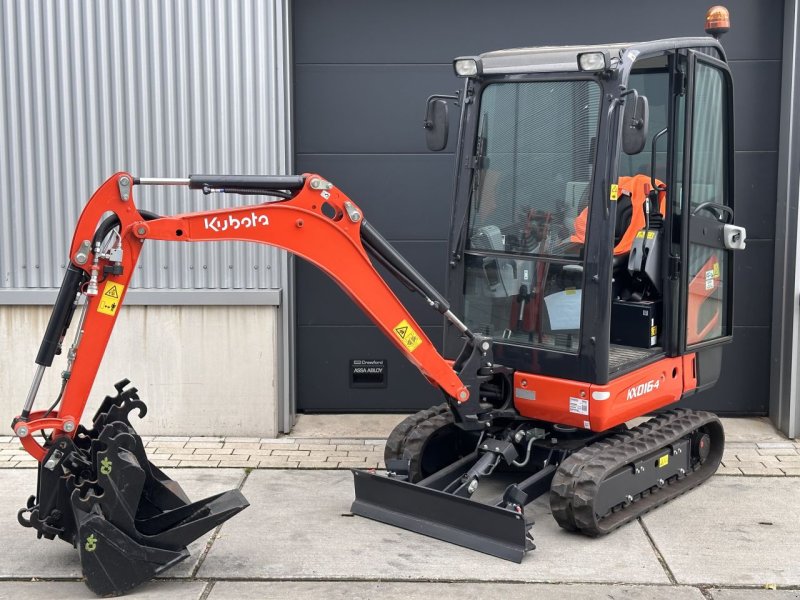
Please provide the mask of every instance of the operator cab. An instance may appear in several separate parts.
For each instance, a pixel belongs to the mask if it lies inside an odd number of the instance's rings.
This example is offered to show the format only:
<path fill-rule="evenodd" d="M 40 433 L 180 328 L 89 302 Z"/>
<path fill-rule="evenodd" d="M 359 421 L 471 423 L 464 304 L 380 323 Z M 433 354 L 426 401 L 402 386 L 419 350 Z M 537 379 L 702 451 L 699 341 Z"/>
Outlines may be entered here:
<path fill-rule="evenodd" d="M 473 332 L 493 336 L 495 361 L 526 373 L 601 384 L 660 359 L 697 352 L 698 390 L 714 384 L 719 375 L 722 343 L 731 340 L 732 296 L 732 250 L 744 248 L 745 230 L 733 225 L 732 144 L 732 82 L 722 46 L 711 38 L 672 38 L 644 43 L 512 49 L 455 60 L 456 73 L 466 79 L 460 98 L 461 110 L 448 298 Z M 426 125 L 433 150 L 446 138 L 446 105 L 441 97 L 430 98 Z M 446 335 L 446 352 L 453 355 L 461 345 L 455 330 Z"/>

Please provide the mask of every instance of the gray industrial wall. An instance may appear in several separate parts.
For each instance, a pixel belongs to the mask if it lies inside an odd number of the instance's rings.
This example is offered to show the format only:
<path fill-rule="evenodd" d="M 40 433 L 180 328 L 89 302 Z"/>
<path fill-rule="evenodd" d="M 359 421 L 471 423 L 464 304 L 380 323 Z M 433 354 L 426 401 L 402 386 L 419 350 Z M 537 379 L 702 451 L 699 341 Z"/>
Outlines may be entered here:
<path fill-rule="evenodd" d="M 288 0 L 130 1 L 85 0 L 80 2 L 9 0 L 0 2 L 0 342 L 0 416 L 7 424 L 21 409 L 36 366 L 32 363 L 68 259 L 68 248 L 79 213 L 94 190 L 117 170 L 145 177 L 185 177 L 192 173 L 282 173 L 290 170 L 291 137 Z M 174 244 L 147 242 L 86 410 L 88 418 L 115 381 L 129 376 L 152 409 L 138 429 L 143 434 L 274 435 L 289 420 L 280 418 L 285 399 L 287 336 L 285 292 L 288 279 L 287 256 L 276 248 L 238 243 Z M 136 205 L 163 215 L 248 203 L 258 200 L 219 194 L 208 196 L 175 187 L 133 189 Z M 36 408 L 49 406 L 57 394 L 64 356 L 46 374 Z"/>
<path fill-rule="evenodd" d="M 457 1 L 297 0 L 293 1 L 293 46 L 295 87 L 295 158 L 297 171 L 316 171 L 331 179 L 363 207 L 367 217 L 436 287 L 444 288 L 453 166 L 453 139 L 447 152 L 435 154 L 426 151 L 421 124 L 427 95 L 452 92 L 460 86 L 451 69 L 452 57 L 517 46 L 614 42 L 702 35 L 707 4 L 691 0 L 625 2 L 620 0 L 597 2 L 570 0 L 553 2 L 461 0 Z M 733 30 L 723 38 L 735 81 L 736 221 L 748 228 L 748 250 L 736 257 L 735 342 L 725 348 L 723 380 L 715 388 L 690 402 L 723 413 L 766 414 L 768 405 L 770 336 L 784 1 L 729 1 Z M 298 406 L 305 411 L 410 410 L 441 402 L 441 398 L 329 280 L 307 264 L 297 266 Z M 388 389 L 350 389 L 349 381 L 350 359 L 388 359 Z M 395 287 L 434 341 L 441 341 L 441 319 L 400 286 Z"/>

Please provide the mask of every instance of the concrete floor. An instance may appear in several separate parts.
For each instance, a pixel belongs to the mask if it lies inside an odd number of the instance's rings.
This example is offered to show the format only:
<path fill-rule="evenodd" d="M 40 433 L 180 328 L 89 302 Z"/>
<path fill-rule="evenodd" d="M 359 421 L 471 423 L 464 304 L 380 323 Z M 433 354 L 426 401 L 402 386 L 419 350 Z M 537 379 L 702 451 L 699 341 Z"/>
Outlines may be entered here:
<path fill-rule="evenodd" d="M 705 485 L 602 539 L 588 539 L 561 531 L 550 516 L 547 503 L 541 499 L 531 506 L 537 548 L 518 565 L 351 515 L 352 475 L 346 471 L 313 471 L 217 469 L 177 469 L 169 472 L 195 498 L 240 485 L 251 506 L 206 538 L 192 545 L 192 559 L 166 573 L 167 579 L 151 583 L 131 595 L 136 598 L 209 598 L 213 600 L 261 598 L 474 598 L 499 597 L 550 599 L 618 598 L 680 600 L 747 600 L 800 598 L 800 564 L 796 550 L 800 532 L 800 478 L 714 477 Z M 16 512 L 35 487 L 35 470 L 13 469 L 0 473 L 4 491 L 0 499 L 0 545 L 9 550 L 0 556 L 0 598 L 59 597 L 64 599 L 93 597 L 81 582 L 77 552 L 61 541 L 37 540 L 33 532 L 16 525 Z M 785 590 L 777 592 L 762 590 L 772 583 Z"/>
<path fill-rule="evenodd" d="M 800 561 L 796 550 L 800 531 L 800 477 L 773 478 L 716 476 L 698 489 L 600 539 L 589 539 L 560 530 L 551 516 L 546 498 L 539 499 L 525 511 L 535 522 L 533 529 L 537 549 L 515 564 L 349 514 L 354 491 L 349 470 L 250 470 L 238 468 L 168 469 L 193 500 L 239 486 L 252 506 L 191 546 L 191 558 L 130 595 L 135 598 L 190 600 L 308 599 L 317 600 L 370 599 L 406 600 L 440 598 L 476 600 L 494 597 L 537 600 L 615 598 L 638 600 L 800 600 Z M 94 597 L 82 583 L 77 551 L 61 541 L 37 540 L 34 532 L 16 525 L 16 512 L 35 489 L 35 469 L 0 470 L 0 548 L 0 599 L 57 597 L 65 600 Z M 403 415 L 301 416 L 293 436 L 383 439 Z M 772 442 L 785 440 L 765 419 L 724 419 L 728 442 Z"/>

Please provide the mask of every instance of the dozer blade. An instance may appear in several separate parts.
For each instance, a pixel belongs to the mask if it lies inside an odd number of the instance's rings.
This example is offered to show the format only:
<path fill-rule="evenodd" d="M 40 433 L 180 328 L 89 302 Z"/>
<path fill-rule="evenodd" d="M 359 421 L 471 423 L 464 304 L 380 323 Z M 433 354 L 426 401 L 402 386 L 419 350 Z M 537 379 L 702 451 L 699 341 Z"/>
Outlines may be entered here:
<path fill-rule="evenodd" d="M 519 563 L 527 551 L 533 548 L 524 516 L 512 510 L 490 505 L 423 486 L 363 471 L 354 470 L 355 498 L 351 508 L 352 513 L 498 557 Z"/>

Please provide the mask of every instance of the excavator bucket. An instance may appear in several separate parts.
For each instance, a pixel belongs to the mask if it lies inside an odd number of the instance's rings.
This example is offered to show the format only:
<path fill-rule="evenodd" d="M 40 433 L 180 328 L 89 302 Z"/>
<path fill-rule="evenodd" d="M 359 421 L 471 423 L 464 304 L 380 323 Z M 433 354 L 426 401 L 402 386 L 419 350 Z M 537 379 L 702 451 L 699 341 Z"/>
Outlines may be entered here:
<path fill-rule="evenodd" d="M 53 538 L 57 536 L 78 548 L 87 586 L 99 596 L 120 595 L 159 574 L 189 556 L 187 545 L 247 507 L 248 503 L 239 490 L 235 489 L 192 503 L 180 487 L 147 459 L 143 443 L 129 422 L 130 411 L 138 409 L 140 418 L 146 414 L 146 407 L 138 397 L 136 388 L 125 389 L 129 382 L 125 380 L 116 384 L 117 395 L 106 397 L 94 418 L 91 430 L 81 427 L 74 439 L 64 436 L 52 440 L 44 460 L 39 467 L 37 493 L 19 513 L 19 521 L 23 526 L 36 528 L 40 537 Z"/>

